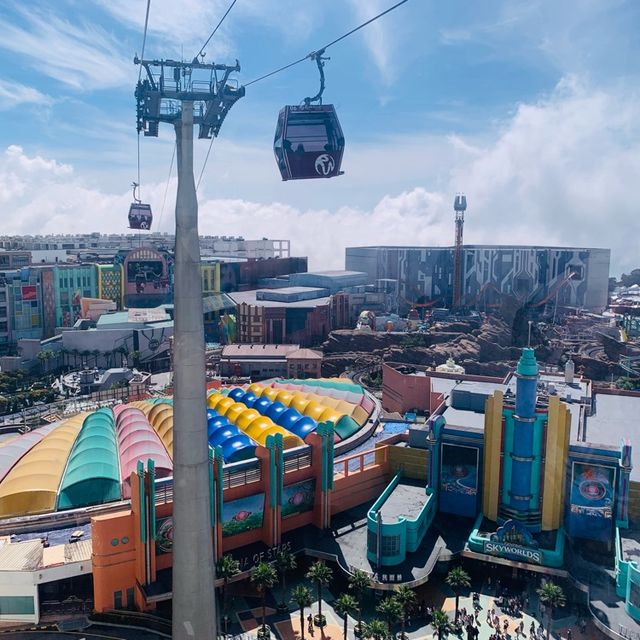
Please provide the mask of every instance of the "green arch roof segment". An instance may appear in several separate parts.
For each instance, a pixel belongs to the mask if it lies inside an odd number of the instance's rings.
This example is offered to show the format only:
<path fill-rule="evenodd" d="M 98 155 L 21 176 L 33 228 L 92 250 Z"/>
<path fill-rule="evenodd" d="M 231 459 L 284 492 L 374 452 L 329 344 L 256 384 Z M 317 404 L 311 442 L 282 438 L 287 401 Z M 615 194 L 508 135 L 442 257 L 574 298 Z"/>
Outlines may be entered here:
<path fill-rule="evenodd" d="M 360 425 L 350 416 L 344 415 L 339 419 L 337 423 L 334 427 L 335 432 L 339 435 L 342 440 L 348 438 L 355 433 L 360 429 Z"/>
<path fill-rule="evenodd" d="M 325 379 L 314 379 L 310 378 L 305 380 L 289 379 L 280 380 L 280 382 L 291 384 L 314 386 L 352 392 L 352 393 L 363 394 L 362 388 L 357 384 L 350 382 L 341 382 Z"/>
<path fill-rule="evenodd" d="M 57 510 L 63 510 L 116 501 L 121 499 L 118 451 L 114 417 L 110 409 L 100 409 L 86 418 L 69 457 L 58 495 Z"/>

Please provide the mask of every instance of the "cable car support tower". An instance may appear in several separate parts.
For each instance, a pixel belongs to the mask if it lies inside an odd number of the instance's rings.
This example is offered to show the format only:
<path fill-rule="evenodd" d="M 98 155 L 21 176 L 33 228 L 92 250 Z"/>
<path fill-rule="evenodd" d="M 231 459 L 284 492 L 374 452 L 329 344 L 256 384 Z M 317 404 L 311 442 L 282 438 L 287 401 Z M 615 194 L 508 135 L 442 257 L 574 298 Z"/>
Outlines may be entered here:
<path fill-rule="evenodd" d="M 204 64 L 204 57 L 188 62 L 140 59 L 136 56 L 133 62 L 142 66 L 147 75 L 138 82 L 135 93 L 137 104 L 137 129 L 146 136 L 157 137 L 160 123 L 172 124 L 175 128 L 178 181 L 176 208 L 174 314 L 174 404 L 173 461 L 173 621 L 172 636 L 174 640 L 214 640 L 216 636 L 216 619 L 214 589 L 214 567 L 206 418 L 205 355 L 197 196 L 193 168 L 193 127 L 197 124 L 199 139 L 216 137 L 229 110 L 245 93 L 244 87 L 238 87 L 229 79 L 232 73 L 240 71 L 240 65 Z"/>

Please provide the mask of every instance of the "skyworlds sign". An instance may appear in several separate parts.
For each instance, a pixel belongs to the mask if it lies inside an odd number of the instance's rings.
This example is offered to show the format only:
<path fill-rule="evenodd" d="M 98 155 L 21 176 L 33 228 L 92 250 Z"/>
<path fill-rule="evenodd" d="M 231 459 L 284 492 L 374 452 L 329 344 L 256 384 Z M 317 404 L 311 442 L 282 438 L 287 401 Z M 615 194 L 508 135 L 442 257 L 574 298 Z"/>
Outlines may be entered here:
<path fill-rule="evenodd" d="M 484 551 L 488 554 L 513 560 L 541 564 L 542 562 L 542 551 L 507 542 L 487 541 L 484 545 Z"/>

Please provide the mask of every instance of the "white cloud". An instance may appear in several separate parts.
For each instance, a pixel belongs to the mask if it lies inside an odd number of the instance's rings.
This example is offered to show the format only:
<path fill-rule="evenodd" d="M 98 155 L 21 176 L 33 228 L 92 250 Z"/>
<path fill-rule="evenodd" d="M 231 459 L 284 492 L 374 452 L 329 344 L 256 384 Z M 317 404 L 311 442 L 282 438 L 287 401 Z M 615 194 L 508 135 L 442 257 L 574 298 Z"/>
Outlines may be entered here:
<path fill-rule="evenodd" d="M 549 97 L 532 104 L 522 104 L 503 126 L 474 139 L 446 135 L 382 141 L 379 145 L 352 146 L 345 160 L 346 175 L 338 180 L 279 184 L 270 152 L 220 142 L 207 169 L 215 178 L 204 181 L 200 205 L 200 231 L 204 233 L 292 239 L 292 253 L 309 256 L 311 268 L 344 266 L 344 247 L 371 244 L 451 245 L 453 238 L 452 199 L 456 191 L 465 190 L 469 201 L 464 240 L 469 243 L 493 243 L 550 244 L 612 247 L 612 273 L 638 266 L 640 223 L 634 189 L 640 169 L 640 103 L 629 86 L 598 91 L 570 76 Z M 124 231 L 130 192 L 106 193 L 98 187 L 91 188 L 69 167 L 11 146 L 0 158 L 0 199 L 3 203 L 5 233 Z M 154 183 L 146 182 L 144 195 L 151 203 L 158 221 L 165 189 L 170 148 L 167 144 L 167 162 Z M 171 183 L 160 230 L 172 231 L 175 179 Z M 209 181 L 216 196 L 206 195 Z M 340 204 L 328 207 L 332 197 Z"/>
<path fill-rule="evenodd" d="M 52 104 L 52 99 L 34 88 L 15 82 L 8 81 L 0 79 L 0 110 L 8 110 L 20 105 L 29 104 L 37 104 L 47 106 Z"/>
<path fill-rule="evenodd" d="M 370 24 L 361 31 L 362 36 L 373 63 L 376 67 L 382 81 L 386 85 L 390 85 L 393 78 L 391 62 L 394 44 L 388 24 L 391 16 L 386 16 Z M 349 0 L 359 23 L 365 22 L 388 8 L 382 0 Z"/>
<path fill-rule="evenodd" d="M 74 24 L 53 14 L 39 14 L 35 10 L 22 13 L 26 26 L 21 26 L 0 18 L 0 30 L 2 34 L 0 41 L 0 47 L 20 56 L 30 64 L 35 70 L 77 90 L 88 90 L 109 88 L 131 83 L 131 77 L 136 73 L 131 61 L 116 53 L 121 50 L 121 42 L 98 26 L 84 23 Z"/>

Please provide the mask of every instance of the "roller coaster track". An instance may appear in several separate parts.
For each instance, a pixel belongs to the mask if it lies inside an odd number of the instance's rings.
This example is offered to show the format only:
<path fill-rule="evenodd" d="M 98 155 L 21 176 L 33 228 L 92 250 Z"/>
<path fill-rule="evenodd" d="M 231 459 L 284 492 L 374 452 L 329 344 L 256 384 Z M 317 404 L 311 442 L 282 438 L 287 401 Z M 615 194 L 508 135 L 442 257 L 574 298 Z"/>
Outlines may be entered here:
<path fill-rule="evenodd" d="M 640 355 L 635 356 L 622 356 L 619 361 L 619 366 L 632 377 L 640 377 Z"/>

